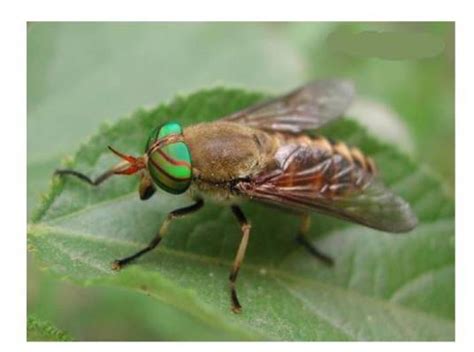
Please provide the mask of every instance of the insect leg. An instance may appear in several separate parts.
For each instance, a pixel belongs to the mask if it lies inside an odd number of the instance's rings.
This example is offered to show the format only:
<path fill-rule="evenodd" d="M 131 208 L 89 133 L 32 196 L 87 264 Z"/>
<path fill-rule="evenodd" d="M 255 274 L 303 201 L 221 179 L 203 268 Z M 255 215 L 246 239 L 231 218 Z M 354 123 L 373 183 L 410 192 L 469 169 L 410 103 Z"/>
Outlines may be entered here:
<path fill-rule="evenodd" d="M 150 175 L 149 175 L 148 171 L 146 171 L 141 173 L 140 179 L 139 190 L 139 195 L 141 200 L 146 200 L 150 198 L 156 192 L 156 188 L 154 185 Z"/>
<path fill-rule="evenodd" d="M 308 214 L 304 214 L 300 226 L 299 230 L 296 237 L 297 242 L 304 246 L 309 253 L 319 260 L 320 260 L 325 264 L 329 266 L 334 266 L 334 260 L 329 256 L 320 251 L 317 247 L 313 245 L 307 237 L 307 233 L 309 229 L 310 225 L 310 217 Z"/>
<path fill-rule="evenodd" d="M 114 175 L 114 169 L 107 170 L 107 171 L 100 175 L 95 179 L 91 179 L 86 175 L 80 172 L 70 169 L 59 169 L 54 172 L 54 175 L 58 175 L 61 176 L 66 175 L 70 175 L 74 176 L 87 183 L 93 186 L 97 186 L 110 177 Z"/>
<path fill-rule="evenodd" d="M 204 205 L 204 201 L 202 199 L 198 199 L 195 203 L 189 206 L 183 208 L 177 209 L 169 213 L 167 217 L 161 226 L 159 231 L 149 244 L 146 247 L 132 255 L 118 260 L 115 260 L 112 264 L 112 270 L 118 270 L 144 254 L 154 249 L 160 242 L 166 233 L 170 223 L 174 220 L 185 216 L 193 213 L 199 210 Z"/>
<path fill-rule="evenodd" d="M 232 211 L 238 220 L 241 227 L 242 237 L 236 256 L 233 263 L 229 277 L 230 290 L 231 296 L 231 302 L 232 306 L 231 308 L 234 313 L 239 313 L 241 309 L 241 306 L 238 299 L 236 290 L 235 285 L 240 266 L 244 258 L 249 238 L 251 226 L 239 206 L 233 205 L 235 206 L 231 206 Z"/>

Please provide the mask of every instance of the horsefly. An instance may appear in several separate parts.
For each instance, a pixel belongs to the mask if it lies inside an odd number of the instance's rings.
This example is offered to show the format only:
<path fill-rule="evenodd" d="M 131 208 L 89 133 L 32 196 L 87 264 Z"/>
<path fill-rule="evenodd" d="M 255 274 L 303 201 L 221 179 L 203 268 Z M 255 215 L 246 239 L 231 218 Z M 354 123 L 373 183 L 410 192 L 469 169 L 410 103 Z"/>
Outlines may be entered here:
<path fill-rule="evenodd" d="M 113 175 L 130 175 L 138 173 L 140 178 L 139 195 L 142 200 L 149 199 L 158 187 L 167 192 L 177 194 L 187 193 L 195 203 L 170 212 L 155 236 L 145 248 L 127 257 L 114 261 L 112 267 L 116 270 L 120 269 L 156 247 L 165 235 L 170 222 L 195 212 L 202 208 L 205 200 L 215 201 L 230 207 L 240 225 L 242 236 L 229 276 L 231 306 L 232 312 L 239 312 L 241 308 L 236 289 L 236 279 L 247 248 L 251 226 L 238 204 L 245 199 L 277 206 L 295 211 L 302 217 L 297 239 L 313 255 L 327 265 L 333 265 L 333 260 L 313 245 L 307 238 L 311 212 L 319 212 L 387 232 L 408 232 L 416 226 L 417 220 L 408 203 L 385 187 L 377 177 L 375 162 L 355 147 L 320 136 L 312 137 L 304 133 L 309 130 L 317 129 L 341 116 L 347 109 L 354 96 L 353 83 L 345 80 L 332 79 L 315 81 L 280 97 L 255 105 L 213 122 L 200 123 L 183 128 L 178 122 L 167 122 L 152 130 L 143 155 L 136 157 L 125 154 L 109 147 L 123 161 L 94 179 L 74 170 L 62 169 L 55 172 L 59 175 L 72 175 L 96 187 Z"/>

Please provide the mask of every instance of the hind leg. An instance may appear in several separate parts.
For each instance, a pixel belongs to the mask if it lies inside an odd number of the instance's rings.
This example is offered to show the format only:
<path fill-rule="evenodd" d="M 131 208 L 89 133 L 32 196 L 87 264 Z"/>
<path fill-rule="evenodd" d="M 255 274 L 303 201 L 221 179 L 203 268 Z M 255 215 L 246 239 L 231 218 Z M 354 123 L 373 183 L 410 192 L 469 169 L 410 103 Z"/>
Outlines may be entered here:
<path fill-rule="evenodd" d="M 329 256 L 320 251 L 316 246 L 311 243 L 307 236 L 308 231 L 310 226 L 310 216 L 307 214 L 303 214 L 302 221 L 301 221 L 299 230 L 296 236 L 296 241 L 300 244 L 313 256 L 317 259 L 321 261 L 325 264 L 329 266 L 334 266 L 334 260 Z"/>

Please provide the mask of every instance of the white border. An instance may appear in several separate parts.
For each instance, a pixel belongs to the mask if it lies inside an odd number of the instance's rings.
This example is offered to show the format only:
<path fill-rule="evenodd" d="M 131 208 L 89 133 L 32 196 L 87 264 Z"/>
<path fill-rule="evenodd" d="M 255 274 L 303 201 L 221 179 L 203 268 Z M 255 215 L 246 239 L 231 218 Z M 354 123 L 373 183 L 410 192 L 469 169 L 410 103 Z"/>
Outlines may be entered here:
<path fill-rule="evenodd" d="M 235 1 L 201 0 L 197 1 L 187 0 L 169 0 L 165 1 L 137 0 L 132 3 L 128 1 L 118 0 L 114 1 L 110 0 L 97 1 L 91 0 L 73 1 L 47 0 L 45 1 L 23 1 L 29 4 L 23 7 L 18 6 L 20 16 L 29 20 L 42 21 L 155 21 L 402 21 L 429 21 L 454 20 L 457 14 L 467 15 L 453 3 L 449 4 L 433 0 L 428 3 L 418 3 L 412 0 L 399 0 L 395 2 L 364 0 L 353 2 L 337 0 L 321 2 L 316 2 L 312 0 L 272 1 L 241 0 Z"/>

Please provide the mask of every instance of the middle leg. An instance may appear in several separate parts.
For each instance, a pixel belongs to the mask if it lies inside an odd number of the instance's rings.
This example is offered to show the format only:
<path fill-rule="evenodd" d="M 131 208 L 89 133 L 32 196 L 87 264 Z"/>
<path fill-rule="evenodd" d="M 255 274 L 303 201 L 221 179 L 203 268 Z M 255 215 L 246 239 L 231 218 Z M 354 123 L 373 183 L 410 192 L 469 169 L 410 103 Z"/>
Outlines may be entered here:
<path fill-rule="evenodd" d="M 251 226 L 239 206 L 234 205 L 231 208 L 241 227 L 242 236 L 240 244 L 235 258 L 231 270 L 229 277 L 229 282 L 231 298 L 231 310 L 235 313 L 239 313 L 241 310 L 241 306 L 238 299 L 235 285 L 238 274 L 242 261 L 243 261 L 248 243 Z"/>

